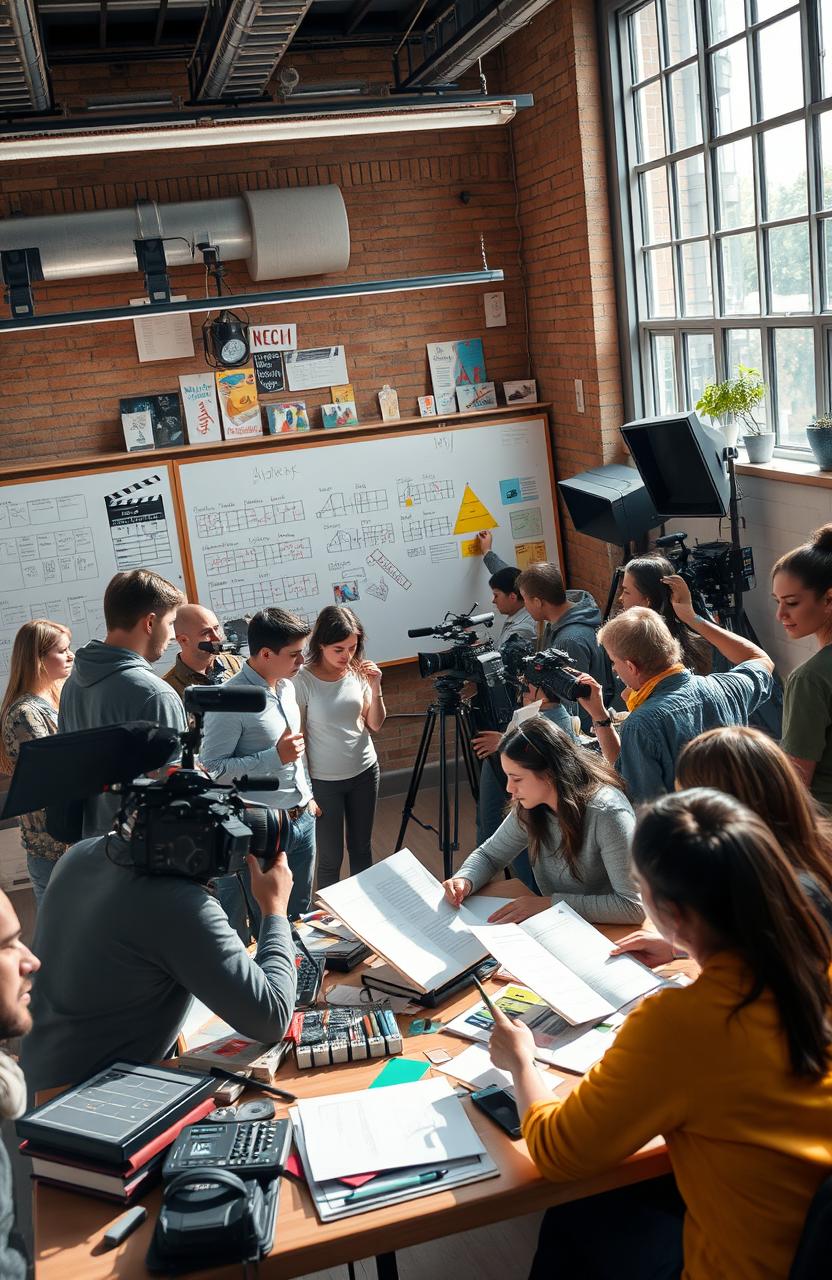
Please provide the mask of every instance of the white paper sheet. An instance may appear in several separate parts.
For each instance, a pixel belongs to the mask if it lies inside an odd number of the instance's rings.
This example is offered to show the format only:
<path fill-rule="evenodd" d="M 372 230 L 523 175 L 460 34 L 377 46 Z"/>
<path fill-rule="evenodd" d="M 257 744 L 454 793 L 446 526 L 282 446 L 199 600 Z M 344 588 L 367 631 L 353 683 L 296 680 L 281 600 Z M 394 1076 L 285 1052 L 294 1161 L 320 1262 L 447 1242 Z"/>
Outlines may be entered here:
<path fill-rule="evenodd" d="M 639 961 L 628 955 L 611 958 L 609 940 L 565 903 L 561 902 L 522 923 L 525 932 L 536 939 L 549 951 L 569 965 L 570 969 L 607 1001 L 613 1010 L 661 986 L 662 979 Z"/>
<path fill-rule="evenodd" d="M 432 1078 L 417 1082 L 299 1101 L 298 1108 L 310 1168 L 315 1181 L 462 1158 L 480 1153 L 485 1149 L 447 1079 Z"/>
<path fill-rule="evenodd" d="M 464 910 L 474 917 L 478 923 L 484 924 L 488 922 L 488 917 L 502 907 L 514 901 L 514 899 L 480 894 L 473 894 L 464 901 Z"/>
<path fill-rule="evenodd" d="M 486 953 L 482 943 L 473 937 L 467 926 L 475 920 L 464 908 L 456 909 L 446 900 L 442 886 L 406 848 L 360 873 L 318 892 L 318 898 L 374 950 L 418 988 L 428 991 L 451 980 L 483 959 Z"/>
<path fill-rule="evenodd" d="M 434 1068 L 464 1083 L 479 1089 L 494 1085 L 509 1089 L 514 1086 L 511 1073 L 493 1066 L 488 1049 L 475 1043 L 447 1063 L 435 1064 Z M 544 1070 L 543 1076 L 549 1087 L 553 1089 L 563 1082 L 563 1078 Z"/>
<path fill-rule="evenodd" d="M 288 390 L 293 392 L 345 384 L 349 381 L 344 346 L 287 351 L 284 356 Z"/>
<path fill-rule="evenodd" d="M 600 1019 L 613 1012 L 613 1006 L 589 986 L 520 926 L 514 924 L 474 926 L 471 931 L 499 962 L 507 968 L 517 981 L 530 988 L 572 1024 Z"/>

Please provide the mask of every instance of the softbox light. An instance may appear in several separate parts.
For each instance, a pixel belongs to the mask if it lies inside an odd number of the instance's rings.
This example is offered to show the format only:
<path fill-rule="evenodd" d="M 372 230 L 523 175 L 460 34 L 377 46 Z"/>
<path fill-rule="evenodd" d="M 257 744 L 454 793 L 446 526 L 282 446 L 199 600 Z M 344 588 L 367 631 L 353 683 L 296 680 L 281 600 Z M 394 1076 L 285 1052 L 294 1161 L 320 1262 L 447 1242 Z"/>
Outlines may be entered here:
<path fill-rule="evenodd" d="M 662 523 L 640 475 L 631 467 L 619 464 L 608 464 L 579 474 L 568 480 L 560 481 L 558 486 L 576 530 L 602 541 L 623 546 L 642 537 L 648 532 Z"/>
<path fill-rule="evenodd" d="M 725 441 L 720 432 L 701 423 L 694 411 L 682 414 L 638 420 L 622 426 L 621 431 L 655 508 L 663 518 L 723 516 L 729 511 L 730 483 L 723 457 Z"/>

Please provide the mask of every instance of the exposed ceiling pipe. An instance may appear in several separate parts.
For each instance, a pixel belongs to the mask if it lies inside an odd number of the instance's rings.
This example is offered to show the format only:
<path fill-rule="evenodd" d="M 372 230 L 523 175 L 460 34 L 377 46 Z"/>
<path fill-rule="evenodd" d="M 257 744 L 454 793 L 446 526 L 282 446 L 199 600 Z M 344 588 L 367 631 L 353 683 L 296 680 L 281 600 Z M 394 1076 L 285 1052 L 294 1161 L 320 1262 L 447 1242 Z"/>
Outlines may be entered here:
<path fill-rule="evenodd" d="M 456 80 L 480 59 L 530 22 L 540 12 L 549 6 L 552 0 L 500 0 L 472 21 L 448 42 L 441 42 L 441 28 L 445 15 L 434 24 L 433 37 L 439 41 L 436 53 L 428 57 L 399 84 L 403 89 L 419 85 L 430 85 Z M 425 44 L 431 37 L 431 28 L 421 38 Z"/>
<path fill-rule="evenodd" d="M 76 279 L 138 271 L 134 240 L 162 237 L 169 268 L 203 261 L 195 245 L 208 242 L 219 249 L 222 263 L 245 260 L 250 278 L 257 281 L 310 276 L 343 271 L 349 266 L 350 250 L 349 224 L 340 188 L 333 185 L 248 192 L 226 199 L 166 204 L 144 201 L 123 209 L 34 217 L 17 217 L 0 221 L 0 251 L 37 248 L 45 281 Z"/>
<path fill-rule="evenodd" d="M 12 114 L 24 111 L 47 112 L 52 106 L 48 73 L 37 20 L 33 0 L 0 0 L 0 113 Z"/>
<path fill-rule="evenodd" d="M 230 0 L 209 0 L 191 66 L 192 95 L 195 100 L 262 98 L 270 80 L 311 5 L 312 0 Z"/>

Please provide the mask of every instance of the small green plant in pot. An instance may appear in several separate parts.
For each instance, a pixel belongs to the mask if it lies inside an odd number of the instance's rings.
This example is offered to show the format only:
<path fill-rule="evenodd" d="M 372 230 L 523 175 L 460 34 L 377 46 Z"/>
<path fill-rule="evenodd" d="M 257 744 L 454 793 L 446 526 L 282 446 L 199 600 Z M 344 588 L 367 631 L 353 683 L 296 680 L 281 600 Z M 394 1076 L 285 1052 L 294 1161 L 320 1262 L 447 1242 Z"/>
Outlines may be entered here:
<path fill-rule="evenodd" d="M 827 471 L 832 470 L 832 414 L 823 414 L 815 417 L 806 429 L 807 438 L 818 466 L 820 470 Z"/>
<path fill-rule="evenodd" d="M 719 383 L 707 385 L 695 408 L 721 425 L 728 444 L 735 445 L 738 431 L 742 429 L 744 442 L 750 462 L 769 462 L 772 456 L 775 438 L 774 433 L 766 430 L 755 418 L 754 411 L 765 398 L 766 386 L 758 370 L 738 364 L 736 375 Z"/>

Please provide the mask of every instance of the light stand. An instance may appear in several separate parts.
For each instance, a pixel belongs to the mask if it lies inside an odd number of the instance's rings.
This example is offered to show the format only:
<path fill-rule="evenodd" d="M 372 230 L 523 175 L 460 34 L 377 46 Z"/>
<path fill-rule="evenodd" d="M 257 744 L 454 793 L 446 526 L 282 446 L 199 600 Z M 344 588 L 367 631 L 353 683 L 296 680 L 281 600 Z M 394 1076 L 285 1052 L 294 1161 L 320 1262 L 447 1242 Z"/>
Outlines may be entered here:
<path fill-rule="evenodd" d="M 459 697 L 466 681 L 450 676 L 439 676 L 435 683 L 437 698 L 425 711 L 425 720 L 402 813 L 402 820 L 395 848 L 402 848 L 407 827 L 411 818 L 424 830 L 436 832 L 443 861 L 443 879 L 453 876 L 453 855 L 459 848 L 459 817 L 460 755 L 464 764 L 469 786 L 475 802 L 479 800 L 479 766 L 472 745 L 473 734 L 470 705 Z M 422 821 L 413 813 L 437 721 L 439 726 L 439 802 L 437 827 Z M 450 720 L 454 722 L 453 765 L 452 779 L 449 773 L 447 730 Z"/>

